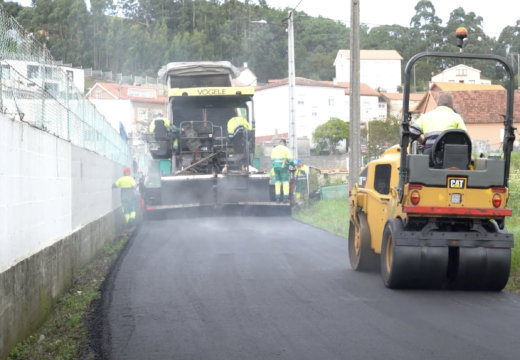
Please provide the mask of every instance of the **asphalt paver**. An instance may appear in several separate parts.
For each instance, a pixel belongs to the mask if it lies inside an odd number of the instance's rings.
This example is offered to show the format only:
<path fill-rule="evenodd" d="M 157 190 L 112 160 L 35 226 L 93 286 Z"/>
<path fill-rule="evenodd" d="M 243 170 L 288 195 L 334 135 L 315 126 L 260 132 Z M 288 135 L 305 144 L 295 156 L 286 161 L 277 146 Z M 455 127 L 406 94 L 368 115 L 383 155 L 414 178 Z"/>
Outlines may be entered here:
<path fill-rule="evenodd" d="M 289 218 L 220 217 L 214 218 L 149 221 L 143 224 L 128 246 L 108 281 L 102 301 L 103 307 L 99 313 L 104 322 L 104 359 L 194 359 L 198 360 L 309 359 L 315 360 L 342 359 L 469 359 L 520 359 L 520 297 L 504 291 L 499 293 L 437 291 L 394 291 L 385 288 L 378 273 L 358 273 L 350 269 L 346 239 Z"/>

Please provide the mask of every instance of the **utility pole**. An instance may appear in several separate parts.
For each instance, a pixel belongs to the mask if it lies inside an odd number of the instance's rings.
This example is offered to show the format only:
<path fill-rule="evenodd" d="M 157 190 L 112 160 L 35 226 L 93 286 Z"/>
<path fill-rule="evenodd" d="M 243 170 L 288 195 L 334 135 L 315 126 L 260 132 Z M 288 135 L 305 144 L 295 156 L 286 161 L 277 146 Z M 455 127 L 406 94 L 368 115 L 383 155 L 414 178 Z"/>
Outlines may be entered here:
<path fill-rule="evenodd" d="M 349 180 L 350 190 L 359 181 L 360 161 L 360 84 L 360 56 L 359 33 L 360 21 L 359 17 L 360 11 L 360 0 L 351 0 L 350 44 L 350 133 L 349 173 Z"/>
<path fill-rule="evenodd" d="M 288 72 L 289 102 L 289 144 L 292 155 L 296 158 L 298 157 L 297 129 L 296 120 L 296 112 L 295 99 L 296 95 L 295 72 L 294 43 L 294 14 L 292 10 L 288 14 Z"/>

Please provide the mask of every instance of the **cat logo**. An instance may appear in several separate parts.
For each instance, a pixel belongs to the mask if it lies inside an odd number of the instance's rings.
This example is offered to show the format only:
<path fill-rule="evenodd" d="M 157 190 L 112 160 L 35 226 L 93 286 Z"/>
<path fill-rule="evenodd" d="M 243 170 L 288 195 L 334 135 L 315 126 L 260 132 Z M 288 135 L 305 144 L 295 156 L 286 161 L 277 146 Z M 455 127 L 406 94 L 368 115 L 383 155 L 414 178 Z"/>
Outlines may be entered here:
<path fill-rule="evenodd" d="M 449 182 L 449 188 L 458 189 L 464 189 L 465 187 L 465 179 L 450 179 Z"/>

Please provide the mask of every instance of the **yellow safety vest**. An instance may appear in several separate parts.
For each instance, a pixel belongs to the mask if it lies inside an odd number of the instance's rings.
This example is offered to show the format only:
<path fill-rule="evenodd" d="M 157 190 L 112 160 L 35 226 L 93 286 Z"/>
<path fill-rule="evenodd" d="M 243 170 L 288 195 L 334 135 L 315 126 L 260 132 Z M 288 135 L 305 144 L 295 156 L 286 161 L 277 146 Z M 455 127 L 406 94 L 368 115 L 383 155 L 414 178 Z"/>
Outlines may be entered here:
<path fill-rule="evenodd" d="M 155 128 L 155 121 L 158 120 L 163 120 L 166 128 L 169 128 L 170 126 L 169 120 L 167 118 L 159 117 L 160 118 L 156 118 L 153 120 L 152 121 L 149 128 L 149 132 L 154 132 Z"/>
<path fill-rule="evenodd" d="M 134 178 L 130 176 L 123 176 L 118 179 L 114 184 L 120 188 L 121 188 L 121 197 L 124 198 L 131 198 L 134 196 L 133 193 L 133 186 L 134 188 L 136 184 Z"/>
<path fill-rule="evenodd" d="M 272 151 L 271 154 L 271 158 L 273 166 L 273 168 L 281 168 L 285 159 L 285 168 L 286 168 L 290 165 L 294 165 L 293 158 L 289 149 L 284 145 L 279 144 L 281 145 L 277 145 Z"/>
<path fill-rule="evenodd" d="M 115 185 L 121 188 L 130 188 L 135 186 L 136 185 L 135 180 L 133 177 L 129 176 L 122 176 L 124 177 L 120 177 L 115 183 Z"/>
<path fill-rule="evenodd" d="M 446 106 L 438 106 L 437 108 L 423 115 L 411 126 L 410 130 L 412 134 L 418 136 L 424 133 L 425 141 L 425 148 L 429 148 L 433 145 L 440 134 L 444 131 L 452 129 L 458 129 L 466 131 L 466 127 L 460 115 L 458 114 L 451 108 Z"/>
<path fill-rule="evenodd" d="M 251 127 L 247 121 L 247 120 L 242 117 L 233 117 L 228 121 L 227 128 L 228 134 L 232 134 L 238 126 L 242 125 L 246 129 L 251 131 Z"/>
<path fill-rule="evenodd" d="M 304 165 L 301 165 L 303 166 L 299 169 L 297 169 L 295 175 L 296 177 L 301 176 L 306 176 L 308 173 L 308 166 Z"/>

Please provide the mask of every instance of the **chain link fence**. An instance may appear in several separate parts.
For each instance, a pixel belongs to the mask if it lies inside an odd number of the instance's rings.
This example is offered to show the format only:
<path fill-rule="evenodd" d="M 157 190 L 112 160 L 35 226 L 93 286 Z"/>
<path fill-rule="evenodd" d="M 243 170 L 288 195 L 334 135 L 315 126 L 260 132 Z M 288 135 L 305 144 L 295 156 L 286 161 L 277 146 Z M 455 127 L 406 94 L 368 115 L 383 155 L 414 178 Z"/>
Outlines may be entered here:
<path fill-rule="evenodd" d="M 0 58 L 1 68 L 0 111 L 10 117 L 30 124 L 35 127 L 67 140 L 76 145 L 93 151 L 121 164 L 128 166 L 131 162 L 128 146 L 117 132 L 98 111 L 95 107 L 73 83 L 72 74 L 61 68 L 45 47 L 37 41 L 12 17 L 0 5 Z"/>

